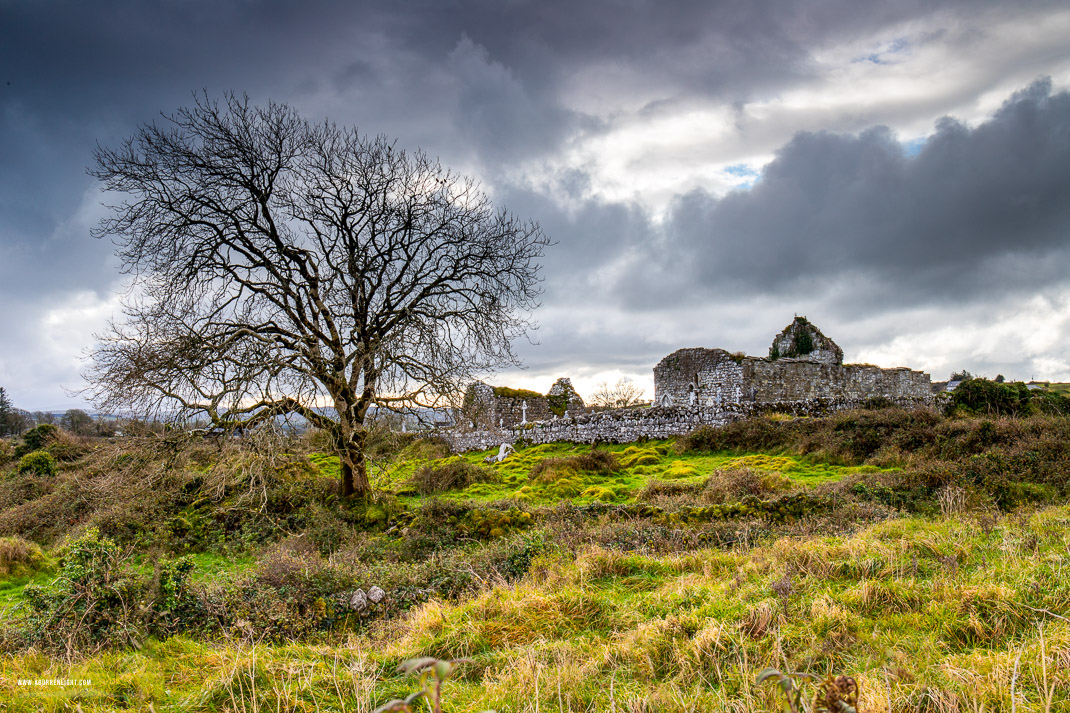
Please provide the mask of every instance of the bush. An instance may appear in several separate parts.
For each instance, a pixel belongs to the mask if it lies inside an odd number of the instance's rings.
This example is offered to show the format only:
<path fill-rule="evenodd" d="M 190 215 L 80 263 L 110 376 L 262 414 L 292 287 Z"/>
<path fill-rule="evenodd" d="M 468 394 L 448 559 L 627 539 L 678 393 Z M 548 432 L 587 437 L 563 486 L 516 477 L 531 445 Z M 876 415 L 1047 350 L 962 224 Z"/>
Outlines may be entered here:
<path fill-rule="evenodd" d="M 621 464 L 612 452 L 596 449 L 588 452 L 573 456 L 544 458 L 535 464 L 530 471 L 529 477 L 533 482 L 551 483 L 579 472 L 606 474 L 621 471 Z"/>
<path fill-rule="evenodd" d="M 48 560 L 39 546 L 16 536 L 17 537 L 0 537 L 0 577 L 12 576 L 17 577 L 26 576 L 38 572 L 47 566 Z"/>
<path fill-rule="evenodd" d="M 1013 416 L 1024 415 L 1029 412 L 1031 393 L 1024 383 L 1018 382 L 1009 384 L 996 382 L 980 378 L 973 378 L 962 382 L 951 394 L 949 408 L 952 412 L 957 411 L 969 414 L 1008 415 Z"/>
<path fill-rule="evenodd" d="M 111 645 L 136 643 L 143 634 L 136 615 L 144 587 L 123 565 L 124 557 L 113 541 L 100 537 L 98 530 L 90 529 L 81 537 L 69 544 L 59 576 L 46 585 L 28 585 L 24 590 L 26 616 L 23 621 L 24 636 L 30 643 L 38 645 L 50 652 L 64 654 L 69 657 Z"/>
<path fill-rule="evenodd" d="M 791 443 L 794 438 L 795 422 L 786 422 L 765 418 L 755 418 L 735 422 L 723 427 L 703 426 L 690 433 L 679 441 L 679 447 L 685 452 L 718 452 L 725 451 L 748 452 L 767 452 L 779 450 Z"/>
<path fill-rule="evenodd" d="M 34 451 L 42 450 L 58 438 L 59 428 L 52 424 L 41 424 L 26 432 L 23 436 L 23 442 L 16 450 L 16 458 Z"/>
<path fill-rule="evenodd" d="M 772 472 L 762 472 L 747 468 L 718 469 L 707 479 L 703 487 L 702 500 L 711 503 L 725 503 L 735 501 L 747 496 L 760 496 L 783 492 L 793 487 L 790 479 L 778 473 Z"/>
<path fill-rule="evenodd" d="M 416 470 L 410 481 L 411 485 L 422 495 L 427 495 L 461 489 L 475 483 L 491 482 L 497 480 L 497 476 L 494 471 L 477 465 L 458 457 L 454 457 L 438 462 L 425 465 Z"/>
<path fill-rule="evenodd" d="M 65 462 L 73 462 L 83 457 L 92 451 L 89 439 L 72 435 L 63 431 L 59 431 L 47 447 L 47 451 L 58 461 Z"/>
<path fill-rule="evenodd" d="M 189 588 L 189 577 L 195 565 L 189 558 L 157 560 L 151 580 L 127 564 L 127 556 L 112 540 L 102 537 L 94 527 L 68 544 L 58 577 L 44 585 L 28 584 L 23 592 L 25 602 L 20 608 L 22 616 L 18 623 L 23 641 L 69 658 L 111 646 L 138 645 L 147 635 L 166 636 L 192 628 L 204 629 L 208 618 L 201 601 Z"/>
<path fill-rule="evenodd" d="M 17 469 L 20 474 L 33 473 L 37 475 L 51 477 L 56 475 L 57 471 L 57 464 L 55 459 L 48 453 L 42 450 L 38 450 L 27 454 L 21 458 Z"/>
<path fill-rule="evenodd" d="M 465 537 L 471 536 L 486 539 L 499 537 L 521 529 L 528 528 L 535 523 L 532 514 L 514 507 L 507 511 L 492 509 L 479 509 L 470 511 L 464 518 L 459 518 L 454 521 L 457 531 Z"/>

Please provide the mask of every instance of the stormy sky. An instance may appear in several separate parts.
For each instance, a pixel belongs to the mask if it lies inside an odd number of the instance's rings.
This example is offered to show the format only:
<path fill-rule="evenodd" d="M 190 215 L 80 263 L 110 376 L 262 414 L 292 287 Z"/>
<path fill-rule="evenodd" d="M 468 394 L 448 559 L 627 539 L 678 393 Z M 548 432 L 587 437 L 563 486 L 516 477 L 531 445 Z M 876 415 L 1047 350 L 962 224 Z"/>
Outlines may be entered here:
<path fill-rule="evenodd" d="M 901 1 L 815 0 L 809 2 L 469 0 L 382 3 L 189 0 L 71 2 L 0 0 L 0 381 L 16 405 L 32 410 L 80 406 L 82 354 L 118 307 L 123 281 L 109 243 L 88 234 L 106 211 L 99 188 L 86 172 L 96 145 L 114 146 L 144 123 L 191 103 L 194 91 L 247 93 L 255 103 L 286 102 L 305 115 L 388 135 L 480 180 L 496 202 L 541 224 L 557 243 L 545 258 L 545 291 L 532 344 L 517 345 L 528 369 L 496 375 L 491 381 L 545 391 L 557 376 L 570 376 L 585 396 L 600 382 L 630 376 L 652 393 L 651 367 L 678 347 L 707 346 L 764 355 L 774 335 L 797 314 L 805 315 L 842 346 L 848 361 L 924 369 L 940 380 L 957 369 L 1021 379 L 1070 380 L 1070 42 L 1070 7 L 1064 2 Z"/>

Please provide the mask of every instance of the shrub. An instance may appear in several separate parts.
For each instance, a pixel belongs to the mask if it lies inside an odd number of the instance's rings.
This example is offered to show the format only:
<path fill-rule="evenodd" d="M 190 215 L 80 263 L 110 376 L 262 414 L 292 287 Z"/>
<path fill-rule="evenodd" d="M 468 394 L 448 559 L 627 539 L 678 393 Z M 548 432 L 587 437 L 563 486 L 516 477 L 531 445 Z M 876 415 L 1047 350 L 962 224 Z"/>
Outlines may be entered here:
<path fill-rule="evenodd" d="M 1020 382 L 1010 384 L 1000 383 L 979 378 L 973 378 L 962 382 L 951 394 L 950 411 L 959 411 L 969 414 L 1009 415 L 1014 416 L 1028 413 L 1031 394 L 1026 385 Z"/>
<path fill-rule="evenodd" d="M 735 422 L 723 427 L 703 426 L 690 433 L 678 442 L 681 449 L 686 452 L 715 452 L 726 451 L 749 452 L 766 452 L 780 449 L 792 442 L 796 427 L 796 422 L 786 422 L 763 418 L 756 418 Z"/>
<path fill-rule="evenodd" d="M 1035 414 L 1056 416 L 1070 414 L 1070 399 L 1063 395 L 1055 392 L 1043 391 L 1030 391 L 1030 412 Z"/>
<path fill-rule="evenodd" d="M 403 459 L 415 460 L 415 459 L 438 460 L 449 457 L 451 453 L 448 443 L 443 439 L 439 437 L 417 438 L 398 456 Z"/>
<path fill-rule="evenodd" d="M 715 471 L 704 483 L 702 496 L 703 500 L 710 503 L 723 503 L 735 501 L 747 496 L 760 496 L 773 493 L 779 493 L 792 488 L 792 482 L 787 477 L 775 472 L 762 472 L 748 468 L 730 468 Z"/>
<path fill-rule="evenodd" d="M 621 464 L 612 452 L 596 449 L 588 452 L 573 456 L 544 458 L 533 466 L 529 476 L 532 481 L 550 483 L 579 472 L 606 474 L 621 470 Z"/>
<path fill-rule="evenodd" d="M 64 462 L 73 462 L 88 454 L 92 449 L 87 438 L 75 436 L 63 431 L 58 431 L 55 438 L 47 445 L 47 450 L 56 460 Z"/>
<path fill-rule="evenodd" d="M 311 603 L 318 596 L 323 596 L 352 586 L 343 573 L 321 556 L 314 544 L 302 538 L 294 538 L 272 547 L 258 565 L 256 579 L 259 584 L 269 586 L 285 597 L 300 603 Z"/>
<path fill-rule="evenodd" d="M 701 483 L 689 482 L 668 481 L 652 479 L 636 494 L 636 500 L 640 502 L 657 502 L 685 496 L 693 496 L 701 491 L 703 486 Z"/>
<path fill-rule="evenodd" d="M 33 451 L 43 450 L 51 443 L 58 438 L 59 428 L 52 424 L 41 424 L 26 432 L 23 436 L 23 442 L 15 452 L 17 457 Z"/>
<path fill-rule="evenodd" d="M 100 536 L 98 531 L 91 528 L 82 536 L 69 544 L 59 576 L 46 585 L 28 585 L 24 590 L 26 616 L 23 621 L 24 638 L 48 651 L 70 657 L 83 652 L 96 650 L 109 645 L 137 643 L 144 632 L 138 617 L 139 605 L 145 586 L 123 566 L 125 557 L 114 542 Z"/>
<path fill-rule="evenodd" d="M 165 636 L 192 629 L 208 629 L 209 622 L 202 600 L 190 591 L 189 578 L 195 566 L 191 558 L 186 555 L 172 560 L 158 560 L 155 567 L 152 582 L 147 588 L 148 600 L 145 610 L 147 615 L 147 627 L 149 632 L 157 636 Z"/>
<path fill-rule="evenodd" d="M 464 518 L 458 518 L 455 523 L 458 532 L 465 536 L 476 536 L 484 539 L 500 537 L 514 531 L 530 527 L 535 522 L 532 514 L 514 507 L 507 511 L 492 509 L 471 510 Z"/>
<path fill-rule="evenodd" d="M 37 450 L 23 456 L 19 461 L 18 470 L 19 474 L 33 473 L 37 475 L 50 477 L 56 475 L 57 469 L 57 464 L 55 459 L 48 453 L 42 450 Z"/>
<path fill-rule="evenodd" d="M 422 495 L 426 495 L 464 488 L 474 483 L 491 482 L 498 478 L 494 471 L 477 465 L 458 457 L 454 457 L 438 462 L 425 465 L 416 470 L 410 481 L 411 485 Z"/>
<path fill-rule="evenodd" d="M 17 537 L 0 537 L 0 577 L 14 576 L 18 577 L 30 575 L 43 569 L 47 566 L 48 560 L 38 545 Z"/>

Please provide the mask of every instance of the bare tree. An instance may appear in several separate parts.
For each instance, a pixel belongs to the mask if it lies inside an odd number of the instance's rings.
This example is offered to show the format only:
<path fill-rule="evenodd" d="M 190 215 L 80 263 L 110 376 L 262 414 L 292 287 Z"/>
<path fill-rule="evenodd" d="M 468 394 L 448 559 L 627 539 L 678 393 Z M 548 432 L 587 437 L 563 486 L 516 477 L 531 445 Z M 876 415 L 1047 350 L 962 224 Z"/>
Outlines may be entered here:
<path fill-rule="evenodd" d="M 92 417 L 85 411 L 81 409 L 70 409 L 64 413 L 60 420 L 60 425 L 68 431 L 77 435 L 87 436 L 93 434 L 95 430 L 95 423 Z"/>
<path fill-rule="evenodd" d="M 373 407 L 433 406 L 454 395 L 474 374 L 517 362 L 510 342 L 527 332 L 539 292 L 539 260 L 549 242 L 539 226 L 495 207 L 474 181 L 454 174 L 420 152 L 408 154 L 384 137 L 370 138 L 332 124 L 311 125 L 286 105 L 251 106 L 248 100 L 230 95 L 221 103 L 199 96 L 193 106 L 144 127 L 117 149 L 97 148 L 92 174 L 124 197 L 94 233 L 114 238 L 124 269 L 136 277 L 121 323 L 112 324 L 92 353 L 88 388 L 99 408 L 177 419 L 204 417 L 220 427 L 248 426 L 293 413 L 330 432 L 342 462 L 341 493 L 365 496 L 370 490 L 365 461 L 366 420 Z"/>
<path fill-rule="evenodd" d="M 621 378 L 614 386 L 610 387 L 607 382 L 603 382 L 598 385 L 591 399 L 593 405 L 604 408 L 620 408 L 640 405 L 646 402 L 642 399 L 646 392 L 629 379 Z"/>

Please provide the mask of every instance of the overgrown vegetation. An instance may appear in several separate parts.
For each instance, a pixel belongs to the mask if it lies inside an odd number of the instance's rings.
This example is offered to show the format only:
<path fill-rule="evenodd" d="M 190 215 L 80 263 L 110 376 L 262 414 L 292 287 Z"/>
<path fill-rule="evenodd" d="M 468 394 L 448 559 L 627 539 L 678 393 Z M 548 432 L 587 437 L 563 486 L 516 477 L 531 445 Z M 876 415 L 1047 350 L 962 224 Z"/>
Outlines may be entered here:
<path fill-rule="evenodd" d="M 1014 416 L 1037 415 L 1070 415 L 1070 397 L 1057 391 L 1047 390 L 1031 390 L 1022 382 L 1008 383 L 967 376 L 951 393 L 947 408 L 951 414 L 956 412 L 966 415 L 995 415 Z"/>
<path fill-rule="evenodd" d="M 450 456 L 438 442 L 383 435 L 376 450 L 376 501 L 355 503 L 334 495 L 337 458 L 321 452 L 318 434 L 300 438 L 263 430 L 235 439 L 166 434 L 117 440 L 76 440 L 59 430 L 39 450 L 55 459 L 56 473 L 20 472 L 20 460 L 9 458 L 0 477 L 0 606 L 5 610 L 0 695 L 12 710 L 111 710 L 119 707 L 196 710 L 369 710 L 413 693 L 413 680 L 393 672 L 403 659 L 471 659 L 439 687 L 446 710 L 763 710 L 784 702 L 777 687 L 755 682 L 765 667 L 817 676 L 815 685 L 846 674 L 857 682 L 859 710 L 1020 710 L 1056 710 L 1070 695 L 1070 593 L 1066 568 L 1070 563 L 1070 419 L 1052 415 L 952 417 L 936 412 L 881 409 L 814 419 L 763 418 L 698 431 L 676 442 L 523 447 L 500 463 L 483 463 L 489 452 Z M 32 689 L 11 684 L 20 677 L 93 680 L 89 688 Z M 821 690 L 818 685 L 805 696 L 812 709 Z"/>
<path fill-rule="evenodd" d="M 498 386 L 493 388 L 494 397 L 504 398 L 527 399 L 539 399 L 544 398 L 542 394 L 531 390 L 525 389 Z"/>

